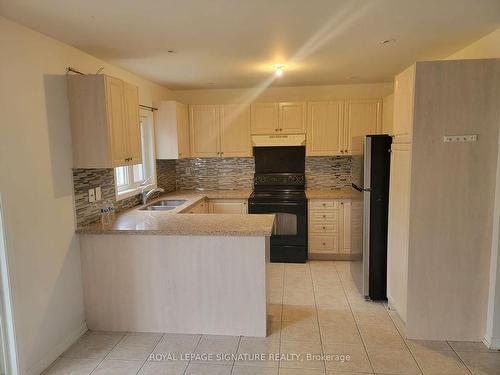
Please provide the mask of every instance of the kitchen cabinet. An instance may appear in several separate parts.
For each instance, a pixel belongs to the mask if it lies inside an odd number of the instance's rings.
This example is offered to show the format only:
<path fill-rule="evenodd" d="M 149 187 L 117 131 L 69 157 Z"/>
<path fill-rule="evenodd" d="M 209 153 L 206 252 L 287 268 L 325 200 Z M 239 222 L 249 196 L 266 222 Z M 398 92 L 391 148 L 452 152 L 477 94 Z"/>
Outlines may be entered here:
<path fill-rule="evenodd" d="M 232 105 L 190 105 L 190 134 L 191 156 L 198 157 L 248 157 L 252 156 L 252 151 L 250 133 L 250 105 L 230 104 Z"/>
<path fill-rule="evenodd" d="M 279 132 L 279 103 L 255 103 L 251 105 L 251 134 L 270 134 Z"/>
<path fill-rule="evenodd" d="M 366 100 L 348 100 L 345 105 L 344 120 L 344 146 L 343 153 L 346 154 L 358 153 L 362 152 L 362 143 L 355 143 L 353 148 L 352 138 L 370 134 L 378 134 L 381 132 L 382 124 L 381 112 L 382 108 L 382 100 L 378 99 L 368 99 Z"/>
<path fill-rule="evenodd" d="M 191 156 L 200 157 L 214 157 L 219 156 L 219 115 L 220 113 L 218 105 L 190 105 L 189 110 L 190 136 L 190 142 Z"/>
<path fill-rule="evenodd" d="M 310 199 L 308 212 L 309 218 L 309 255 L 311 259 L 318 258 L 324 259 L 329 258 L 334 259 L 338 255 L 337 259 L 345 259 L 350 253 L 350 214 L 351 204 L 350 199 Z"/>
<path fill-rule="evenodd" d="M 72 133 L 73 163 L 74 168 L 110 168 L 129 165 L 140 164 L 142 160 L 139 121 L 139 111 L 138 88 L 119 79 L 105 75 L 69 75 L 68 80 L 68 98 Z"/>
<path fill-rule="evenodd" d="M 218 214 L 247 214 L 248 210 L 248 205 L 247 200 L 241 199 L 209 199 L 209 213 Z"/>
<path fill-rule="evenodd" d="M 208 201 L 207 199 L 203 199 L 188 209 L 185 213 L 192 214 L 205 214 L 209 213 L 209 206 Z"/>
<path fill-rule="evenodd" d="M 312 102 L 308 103 L 306 154 L 308 156 L 328 156 L 347 155 L 361 151 L 360 149 L 353 150 L 352 142 L 352 138 L 369 134 L 380 134 L 382 124 L 381 119 L 382 101 L 379 99 L 369 99 L 365 100 L 330 101 L 320 102 Z"/>
<path fill-rule="evenodd" d="M 249 105 L 232 104 L 228 105 L 220 105 L 220 146 L 219 148 L 220 156 L 229 157 L 252 157 L 252 149 L 250 133 L 250 119 L 251 117 Z"/>
<path fill-rule="evenodd" d="M 283 102 L 281 103 L 255 103 L 251 105 L 251 134 L 255 135 L 284 134 L 304 134 L 306 131 L 306 102 Z"/>
<path fill-rule="evenodd" d="M 331 102 L 312 102 L 308 103 L 307 137 L 306 138 L 306 154 L 309 156 L 324 156 L 339 155 L 342 153 L 344 142 L 344 130 L 343 117 L 344 101 L 333 101 Z"/>
<path fill-rule="evenodd" d="M 414 98 L 415 76 L 415 65 L 413 65 L 395 77 L 394 94 L 393 130 L 394 137 L 393 140 L 394 143 L 407 143 L 411 141 L 411 131 L 413 120 Z"/>
<path fill-rule="evenodd" d="M 156 119 L 155 135 L 156 143 L 156 159 L 181 159 L 190 157 L 189 148 L 189 113 L 187 105 L 174 101 L 164 101 L 159 104 Z"/>
<path fill-rule="evenodd" d="M 283 103 L 279 103 L 279 134 L 302 134 L 306 132 L 306 102 L 285 102 Z"/>

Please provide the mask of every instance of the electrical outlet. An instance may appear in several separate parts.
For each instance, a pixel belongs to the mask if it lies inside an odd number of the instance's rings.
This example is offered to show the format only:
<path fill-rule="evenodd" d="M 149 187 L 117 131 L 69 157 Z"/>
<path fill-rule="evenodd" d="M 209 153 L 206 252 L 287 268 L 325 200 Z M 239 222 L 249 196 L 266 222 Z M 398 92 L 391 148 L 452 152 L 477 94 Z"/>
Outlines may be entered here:
<path fill-rule="evenodd" d="M 95 189 L 89 189 L 88 192 L 88 197 L 89 203 L 92 203 L 96 201 L 95 196 Z"/>
<path fill-rule="evenodd" d="M 191 169 L 188 167 L 186 167 L 185 170 L 185 174 L 189 176 L 191 175 Z"/>
<path fill-rule="evenodd" d="M 102 200 L 102 196 L 101 187 L 96 187 L 95 190 L 95 199 L 96 201 L 100 201 Z"/>
<path fill-rule="evenodd" d="M 477 135 L 446 135 L 443 140 L 446 143 L 467 142 L 476 142 L 477 140 Z"/>

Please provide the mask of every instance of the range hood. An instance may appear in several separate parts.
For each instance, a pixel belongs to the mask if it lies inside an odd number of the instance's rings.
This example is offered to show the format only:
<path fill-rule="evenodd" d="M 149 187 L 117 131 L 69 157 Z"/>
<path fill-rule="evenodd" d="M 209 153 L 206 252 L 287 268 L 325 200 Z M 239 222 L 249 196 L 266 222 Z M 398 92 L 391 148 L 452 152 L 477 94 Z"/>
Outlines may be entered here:
<path fill-rule="evenodd" d="M 274 146 L 304 146 L 306 141 L 305 134 L 295 134 L 289 135 L 279 134 L 274 134 L 270 135 L 252 135 L 252 142 L 253 146 L 257 147 Z"/>

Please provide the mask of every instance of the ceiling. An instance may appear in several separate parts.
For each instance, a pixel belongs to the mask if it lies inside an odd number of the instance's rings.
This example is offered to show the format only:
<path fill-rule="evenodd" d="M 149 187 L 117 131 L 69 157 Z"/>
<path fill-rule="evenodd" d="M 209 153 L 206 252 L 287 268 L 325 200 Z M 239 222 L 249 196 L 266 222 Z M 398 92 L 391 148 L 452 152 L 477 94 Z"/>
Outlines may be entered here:
<path fill-rule="evenodd" d="M 276 86 L 321 85 L 327 84 L 390 81 L 394 75 L 416 60 L 432 59 L 445 57 L 500 26 L 500 0 L 494 0 L 201 0 L 117 0 L 113 1 L 91 0 L 0 0 L 0 13 L 4 16 L 172 89 L 256 87 L 266 81 Z M 285 73 L 282 77 L 272 80 L 272 64 L 286 64 Z M 379 42 L 395 38 L 395 42 L 384 44 Z"/>

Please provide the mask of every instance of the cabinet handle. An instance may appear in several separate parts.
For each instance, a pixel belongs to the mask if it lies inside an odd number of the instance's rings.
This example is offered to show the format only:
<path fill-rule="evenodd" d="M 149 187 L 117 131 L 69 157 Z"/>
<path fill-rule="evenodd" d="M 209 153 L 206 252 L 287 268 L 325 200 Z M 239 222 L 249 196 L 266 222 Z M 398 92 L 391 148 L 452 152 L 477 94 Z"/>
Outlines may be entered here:
<path fill-rule="evenodd" d="M 324 225 L 322 228 L 325 229 L 326 229 Z"/>
<path fill-rule="evenodd" d="M 323 242 L 323 246 L 326 246 L 326 244 L 327 243 Z"/>
<path fill-rule="evenodd" d="M 279 131 L 277 130 L 279 129 L 275 128 L 275 132 Z"/>
<path fill-rule="evenodd" d="M 281 129 L 280 127 L 280 131 L 283 131 L 282 127 Z"/>
<path fill-rule="evenodd" d="M 223 155 L 225 153 L 221 152 L 220 151 L 220 155 Z"/>
<path fill-rule="evenodd" d="M 326 207 L 326 203 L 321 204 L 325 207 Z"/>
<path fill-rule="evenodd" d="M 325 217 L 326 219 L 326 215 L 322 215 L 324 219 Z"/>
<path fill-rule="evenodd" d="M 342 202 L 339 204 L 343 205 L 345 203 Z"/>

